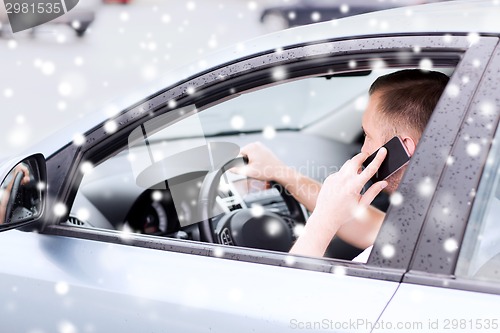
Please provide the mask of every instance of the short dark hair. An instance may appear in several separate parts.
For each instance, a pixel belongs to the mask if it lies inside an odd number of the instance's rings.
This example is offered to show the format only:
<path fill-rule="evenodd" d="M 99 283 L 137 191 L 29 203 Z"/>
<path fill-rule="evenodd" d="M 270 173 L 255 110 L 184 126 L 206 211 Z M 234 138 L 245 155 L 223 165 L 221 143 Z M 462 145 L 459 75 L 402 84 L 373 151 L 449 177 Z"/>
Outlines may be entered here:
<path fill-rule="evenodd" d="M 425 71 L 417 69 L 406 69 L 378 77 L 373 83 L 368 91 L 371 96 L 375 92 L 380 93 L 379 109 L 385 117 L 391 121 L 396 128 L 403 126 L 415 130 L 420 137 L 426 126 L 436 105 L 446 86 L 449 80 L 448 76 L 440 72 L 434 71 Z"/>

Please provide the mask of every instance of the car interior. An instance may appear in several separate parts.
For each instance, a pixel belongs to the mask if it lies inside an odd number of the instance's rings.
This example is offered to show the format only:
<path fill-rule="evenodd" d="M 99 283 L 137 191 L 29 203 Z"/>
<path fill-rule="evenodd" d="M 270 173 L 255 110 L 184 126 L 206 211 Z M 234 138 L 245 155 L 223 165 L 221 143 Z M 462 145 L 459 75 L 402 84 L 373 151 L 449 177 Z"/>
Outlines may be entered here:
<path fill-rule="evenodd" d="M 97 228 L 165 237 L 287 252 L 299 234 L 310 213 L 301 205 L 279 184 L 248 178 L 237 171 L 237 167 L 244 167 L 244 159 L 239 156 L 240 148 L 250 143 L 259 141 L 272 150 L 285 164 L 320 182 L 330 174 L 339 170 L 344 162 L 359 152 L 364 139 L 361 124 L 362 115 L 368 100 L 368 88 L 377 77 L 402 68 L 386 68 L 339 75 L 318 75 L 271 84 L 263 88 L 233 94 L 229 99 L 197 109 L 196 104 L 180 108 L 151 119 L 134 130 L 128 139 L 128 146 L 94 166 L 91 162 L 81 163 L 83 176 L 67 221 L 62 224 L 90 228 Z M 350 260 L 362 251 L 338 239 L 334 238 L 325 256 Z M 389 205 L 388 195 L 382 193 L 372 204 L 385 211 Z M 450 75 L 453 68 L 435 68 Z"/>

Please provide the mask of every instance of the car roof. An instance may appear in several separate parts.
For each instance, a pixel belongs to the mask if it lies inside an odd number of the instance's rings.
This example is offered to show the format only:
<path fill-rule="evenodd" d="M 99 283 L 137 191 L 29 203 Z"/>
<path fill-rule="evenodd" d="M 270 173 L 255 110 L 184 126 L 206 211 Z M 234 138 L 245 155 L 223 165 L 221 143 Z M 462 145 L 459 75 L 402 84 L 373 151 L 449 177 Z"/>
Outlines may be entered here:
<path fill-rule="evenodd" d="M 36 150 L 48 157 L 62 147 L 64 142 L 68 143 L 72 141 L 75 134 L 82 134 L 110 118 L 109 109 L 120 111 L 165 88 L 171 86 L 196 74 L 256 54 L 268 52 L 277 49 L 294 45 L 316 43 L 323 40 L 344 39 L 361 36 L 370 37 L 389 35 L 398 35 L 424 33 L 440 34 L 453 33 L 466 34 L 470 33 L 493 34 L 500 35 L 500 0 L 460 0 L 397 8 L 348 17 L 340 19 L 292 28 L 259 37 L 216 51 L 194 63 L 174 69 L 160 79 L 141 88 L 135 88 L 132 93 L 124 94 L 124 99 L 116 100 L 96 112 L 87 115 L 73 124 L 59 131 L 35 146 Z"/>

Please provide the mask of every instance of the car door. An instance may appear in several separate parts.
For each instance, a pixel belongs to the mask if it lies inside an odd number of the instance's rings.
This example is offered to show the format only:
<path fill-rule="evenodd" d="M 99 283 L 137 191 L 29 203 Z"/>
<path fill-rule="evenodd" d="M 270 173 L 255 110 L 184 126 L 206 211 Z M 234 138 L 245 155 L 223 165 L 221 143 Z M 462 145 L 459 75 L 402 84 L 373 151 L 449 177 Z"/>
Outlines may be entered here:
<path fill-rule="evenodd" d="M 318 258 L 308 258 L 269 251 L 232 247 L 186 240 L 68 225 L 66 222 L 86 166 L 105 161 L 127 146 L 127 139 L 133 129 L 158 115 L 193 103 L 200 109 L 234 97 L 244 92 L 307 76 L 377 69 L 382 64 L 395 68 L 418 67 L 421 60 L 432 61 L 435 66 L 457 66 L 456 73 L 462 73 L 479 54 L 491 54 L 496 38 L 485 38 L 470 47 L 466 37 L 443 38 L 439 36 L 390 36 L 386 37 L 321 42 L 317 44 L 292 46 L 285 50 L 275 50 L 221 66 L 161 91 L 126 110 L 110 121 L 88 131 L 82 145 L 69 144 L 47 160 L 49 190 L 51 211 L 41 232 L 11 231 L 0 234 L 1 253 L 11 253 L 0 258 L 1 298 L 5 300 L 6 310 L 0 314 L 1 326 L 7 330 L 76 331 L 183 331 L 194 332 L 213 331 L 272 332 L 296 329 L 350 331 L 370 331 L 396 290 L 409 264 L 422 222 L 418 220 L 410 227 L 393 217 L 407 204 L 391 209 L 367 264 Z M 465 108 L 460 99 L 454 99 L 453 90 L 437 109 L 437 116 L 445 114 L 447 102 L 454 103 L 458 115 Z M 480 62 L 478 71 L 471 74 L 465 90 L 475 87 L 486 62 Z M 417 216 L 427 212 L 428 202 L 424 199 L 413 212 Z M 443 136 L 442 146 L 451 146 L 455 136 Z M 406 233 L 404 238 L 395 241 L 394 230 Z M 460 85 L 461 75 L 454 74 L 451 83 Z M 418 170 L 418 157 L 410 166 L 410 170 Z M 437 173 L 446 166 L 438 164 L 432 169 Z M 425 155 L 421 148 L 418 154 Z"/>
<path fill-rule="evenodd" d="M 498 258 L 498 219 L 499 205 L 498 200 L 499 136 L 498 132 L 499 110 L 497 81 L 500 68 L 500 51 L 498 45 L 477 89 L 471 96 L 471 101 L 468 112 L 456 128 L 456 138 L 450 153 L 445 159 L 447 165 L 437 183 L 430 210 L 425 218 L 424 227 L 418 241 L 417 249 L 412 258 L 410 268 L 403 278 L 403 282 L 379 320 L 380 324 L 375 331 L 391 330 L 386 324 L 399 325 L 406 330 L 417 329 L 424 331 L 441 332 L 449 331 L 464 332 L 494 331 L 498 329 L 500 320 L 497 309 L 500 303 L 498 273 L 500 269 Z"/>

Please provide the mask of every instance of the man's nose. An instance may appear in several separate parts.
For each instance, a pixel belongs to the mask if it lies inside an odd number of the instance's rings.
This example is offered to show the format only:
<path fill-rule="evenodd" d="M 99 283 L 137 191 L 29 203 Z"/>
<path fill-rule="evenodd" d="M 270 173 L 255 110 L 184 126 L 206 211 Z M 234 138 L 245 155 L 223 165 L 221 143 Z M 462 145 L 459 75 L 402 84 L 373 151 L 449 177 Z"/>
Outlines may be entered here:
<path fill-rule="evenodd" d="M 361 147 L 361 152 L 364 153 L 369 153 L 369 150 L 366 144 L 362 144 L 364 145 Z"/>

